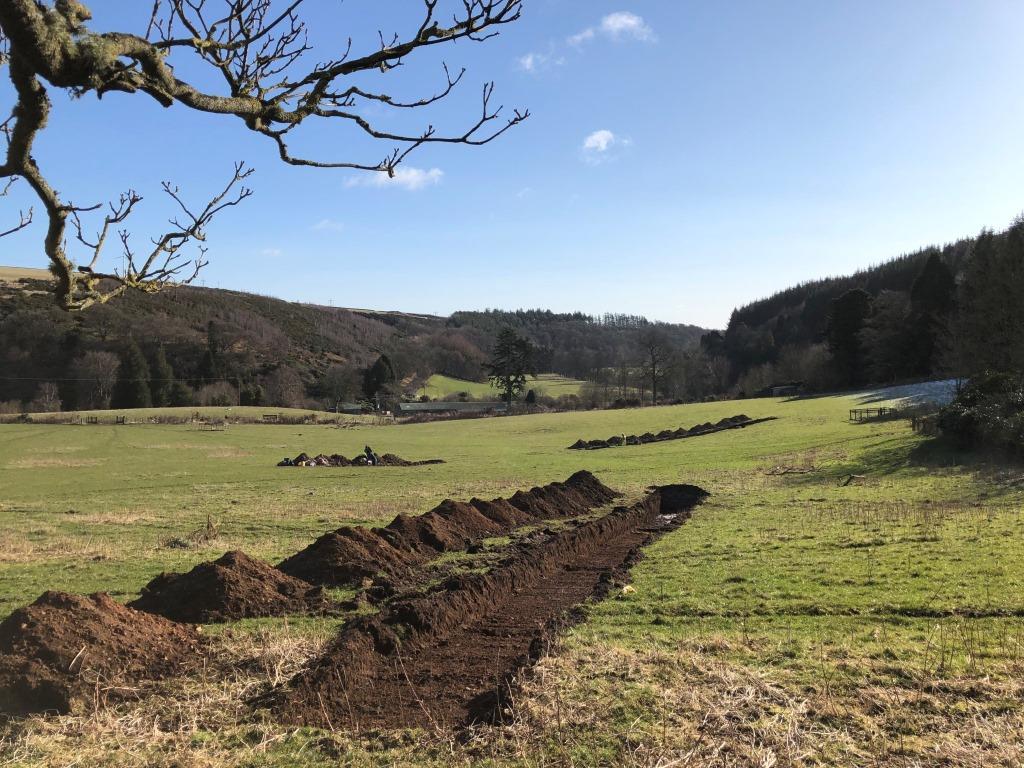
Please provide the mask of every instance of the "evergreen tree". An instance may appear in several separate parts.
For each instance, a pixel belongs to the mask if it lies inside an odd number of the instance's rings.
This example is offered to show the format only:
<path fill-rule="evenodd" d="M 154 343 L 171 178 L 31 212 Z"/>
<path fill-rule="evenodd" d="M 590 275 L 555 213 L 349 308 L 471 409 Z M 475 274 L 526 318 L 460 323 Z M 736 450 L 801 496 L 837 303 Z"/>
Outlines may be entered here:
<path fill-rule="evenodd" d="M 959 364 L 957 374 L 972 375 L 987 371 L 1007 372 L 1024 370 L 1024 295 L 1024 221 L 1018 221 L 1001 237 L 984 230 L 976 241 L 966 269 L 959 297 L 959 316 L 955 336 L 958 347 L 953 356 Z"/>
<path fill-rule="evenodd" d="M 527 375 L 535 374 L 533 346 L 526 338 L 521 337 L 510 327 L 505 327 L 500 331 L 490 360 L 484 367 L 492 384 L 503 393 L 503 399 L 510 405 L 524 391 Z"/>
<path fill-rule="evenodd" d="M 926 313 L 936 317 L 944 317 L 953 310 L 956 298 L 956 281 L 953 273 L 938 253 L 933 253 L 927 260 L 913 283 L 910 294 L 913 311 L 917 313 Z"/>
<path fill-rule="evenodd" d="M 396 379 L 393 365 L 387 355 L 381 354 L 371 367 L 364 374 L 363 388 L 366 398 L 370 400 L 393 396 Z"/>
<path fill-rule="evenodd" d="M 194 404 L 194 395 L 193 391 L 185 382 L 179 381 L 174 381 L 170 389 L 169 396 L 169 402 L 171 406 L 181 407 L 182 406 L 190 406 Z"/>
<path fill-rule="evenodd" d="M 149 368 L 144 355 L 133 338 L 129 337 L 128 342 L 123 352 L 117 380 L 114 389 L 112 404 L 113 408 L 142 408 L 151 407 L 152 403 L 150 388 L 150 375 Z"/>
<path fill-rule="evenodd" d="M 174 370 L 167 360 L 163 346 L 159 345 L 153 355 L 150 367 L 150 389 L 152 404 L 157 407 L 164 407 L 171 404 L 171 392 L 174 376 Z"/>
<path fill-rule="evenodd" d="M 890 382 L 907 374 L 907 358 L 911 339 L 907 326 L 910 303 L 907 293 L 896 291 L 883 291 L 873 302 L 871 314 L 860 333 L 860 340 L 870 380 L 879 383 Z"/>
<path fill-rule="evenodd" d="M 828 319 L 827 334 L 828 345 L 843 383 L 853 385 L 860 383 L 865 377 L 863 349 L 860 334 L 871 311 L 872 297 L 862 289 L 852 289 L 833 300 Z"/>

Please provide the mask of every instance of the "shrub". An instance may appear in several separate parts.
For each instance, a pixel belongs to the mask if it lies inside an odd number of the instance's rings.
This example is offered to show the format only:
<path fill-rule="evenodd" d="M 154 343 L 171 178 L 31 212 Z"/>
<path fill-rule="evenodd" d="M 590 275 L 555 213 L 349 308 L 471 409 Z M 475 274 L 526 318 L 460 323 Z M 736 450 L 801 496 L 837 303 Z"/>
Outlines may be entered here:
<path fill-rule="evenodd" d="M 989 372 L 975 377 L 963 388 L 954 401 L 939 412 L 938 425 L 943 434 L 953 439 L 959 447 L 971 449 L 984 447 L 1013 452 L 1024 452 L 1024 378 L 1019 374 Z"/>

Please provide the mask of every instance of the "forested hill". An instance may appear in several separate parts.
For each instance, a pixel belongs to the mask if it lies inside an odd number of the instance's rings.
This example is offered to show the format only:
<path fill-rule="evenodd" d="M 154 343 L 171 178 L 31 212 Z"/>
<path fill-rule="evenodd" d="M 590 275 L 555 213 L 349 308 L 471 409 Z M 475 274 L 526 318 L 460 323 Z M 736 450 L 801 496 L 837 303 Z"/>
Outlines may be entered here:
<path fill-rule="evenodd" d="M 733 329 L 742 324 L 750 328 L 771 327 L 777 345 L 781 346 L 789 343 L 818 341 L 823 338 L 832 301 L 850 289 L 860 288 L 875 297 L 884 291 L 909 292 L 915 280 L 930 256 L 936 253 L 955 274 L 959 274 L 974 242 L 974 238 L 966 238 L 943 247 L 929 247 L 856 272 L 852 275 L 827 278 L 805 282 L 739 308 L 732 313 L 728 328 Z"/>
<path fill-rule="evenodd" d="M 114 379 L 136 360 L 152 380 L 167 379 L 176 391 L 159 392 L 161 399 L 188 404 L 235 402 L 281 405 L 318 405 L 361 398 L 366 371 L 384 354 L 399 384 L 409 393 L 433 372 L 478 381 L 499 329 L 510 324 L 539 347 L 538 369 L 577 378 L 620 363 L 638 364 L 637 336 L 652 323 L 638 317 L 559 314 L 540 310 L 460 312 L 448 317 L 327 307 L 297 303 L 242 292 L 182 286 L 153 295 L 128 295 L 76 315 L 55 308 L 44 272 L 0 267 L 0 402 L 17 409 L 42 397 L 49 408 L 56 397 L 64 409 L 95 407 L 118 402 Z M 704 331 L 696 327 L 656 324 L 683 348 L 695 345 Z"/>
<path fill-rule="evenodd" d="M 982 332 L 985 326 L 1019 328 L 1013 309 L 1023 299 L 1022 272 L 1024 225 L 1019 221 L 1002 233 L 985 232 L 941 247 L 929 247 L 851 274 L 806 282 L 734 310 L 725 333 L 713 331 L 701 339 L 704 356 L 723 362 L 722 385 L 750 393 L 777 382 L 802 381 L 816 389 L 878 383 L 907 378 L 968 374 L 990 366 L 1004 366 L 994 334 Z"/>

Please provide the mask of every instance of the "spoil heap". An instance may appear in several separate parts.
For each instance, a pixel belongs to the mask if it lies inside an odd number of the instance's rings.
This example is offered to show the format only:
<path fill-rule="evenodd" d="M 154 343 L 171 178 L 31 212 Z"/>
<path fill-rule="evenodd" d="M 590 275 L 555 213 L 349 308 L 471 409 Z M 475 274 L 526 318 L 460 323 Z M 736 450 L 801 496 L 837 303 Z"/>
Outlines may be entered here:
<path fill-rule="evenodd" d="M 247 618 L 281 616 L 291 614 L 324 614 L 332 605 L 321 588 L 287 575 L 267 564 L 237 550 L 225 554 L 216 561 L 202 563 L 186 573 L 161 573 L 143 589 L 140 597 L 129 605 L 133 608 L 180 622 L 211 623 Z"/>
<path fill-rule="evenodd" d="M 605 440 L 578 440 L 567 448 L 571 450 L 596 450 L 625 445 L 639 445 L 700 436 L 732 429 L 737 429 L 772 420 L 777 417 L 771 417 L 756 419 L 751 419 L 745 415 L 741 414 L 736 416 L 724 418 L 715 424 L 709 422 L 693 426 L 689 429 L 681 428 L 673 430 L 663 430 L 656 434 L 648 432 L 641 435 L 613 436 Z"/>
<path fill-rule="evenodd" d="M 378 614 L 348 621 L 335 641 L 284 687 L 265 700 L 287 722 L 328 727 L 435 727 L 502 718 L 511 684 L 520 670 L 538 656 L 550 634 L 573 617 L 573 609 L 585 600 L 606 596 L 615 577 L 622 578 L 648 542 L 683 523 L 708 493 L 694 486 L 676 485 L 657 488 L 632 507 L 622 507 L 573 529 L 545 535 L 521 547 L 505 561 L 487 573 L 458 575 L 426 594 L 396 600 Z"/>
<path fill-rule="evenodd" d="M 337 585 L 358 585 L 365 579 L 378 574 L 397 575 L 444 552 L 458 551 L 483 538 L 501 535 L 525 523 L 554 518 L 578 516 L 610 503 L 618 495 L 585 470 L 576 473 L 563 483 L 557 482 L 525 492 L 519 491 L 508 499 L 459 501 L 446 500 L 429 512 L 415 517 L 399 515 L 385 528 L 344 527 L 320 537 L 310 546 L 280 563 L 277 567 L 285 573 L 314 584 Z"/>
<path fill-rule="evenodd" d="M 132 690 L 124 685 L 178 674 L 201 658 L 203 642 L 197 629 L 126 607 L 102 592 L 87 597 L 48 590 L 32 604 L 15 611 L 0 624 L 0 712 L 19 714 L 48 711 L 68 714 L 84 701 L 92 700 L 97 696 L 125 696 Z"/>

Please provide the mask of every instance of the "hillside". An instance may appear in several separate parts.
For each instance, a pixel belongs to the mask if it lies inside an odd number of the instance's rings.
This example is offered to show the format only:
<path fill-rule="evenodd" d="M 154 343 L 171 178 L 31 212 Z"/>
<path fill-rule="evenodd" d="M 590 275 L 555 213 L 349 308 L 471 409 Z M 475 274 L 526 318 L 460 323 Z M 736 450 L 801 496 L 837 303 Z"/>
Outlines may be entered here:
<path fill-rule="evenodd" d="M 847 275 L 805 282 L 735 309 L 725 332 L 712 331 L 700 341 L 705 358 L 719 361 L 718 370 L 724 370 L 721 387 L 736 392 L 755 392 L 774 382 L 801 381 L 818 390 L 947 375 L 967 375 L 990 368 L 1005 369 L 1017 367 L 1020 361 L 1008 353 L 1017 346 L 1010 329 L 1019 328 L 1019 307 L 1024 289 L 1019 264 L 1024 252 L 1024 224 L 1018 221 L 1003 233 L 984 231 L 977 237 L 926 248 Z M 1008 329 L 1000 336 L 993 329 Z"/>
<path fill-rule="evenodd" d="M 10 410 L 35 402 L 34 410 L 49 410 L 58 401 L 65 408 L 107 407 L 120 362 L 135 341 L 148 365 L 148 378 L 167 380 L 166 405 L 272 404 L 282 406 L 320 407 L 344 400 L 360 400 L 365 371 L 383 355 L 387 357 L 401 390 L 410 397 L 434 374 L 475 382 L 484 381 L 483 366 L 500 328 L 510 324 L 538 347 L 538 370 L 577 380 L 626 360 L 633 364 L 639 334 L 653 325 L 643 318 L 595 317 L 535 310 L 511 312 L 458 312 L 450 318 L 373 310 L 328 307 L 291 302 L 238 291 L 182 286 L 152 295 L 131 294 L 80 314 L 69 315 L 57 309 L 48 294 L 48 272 L 0 266 L 0 400 Z M 704 330 L 693 326 L 657 324 L 680 348 L 693 347 Z"/>

